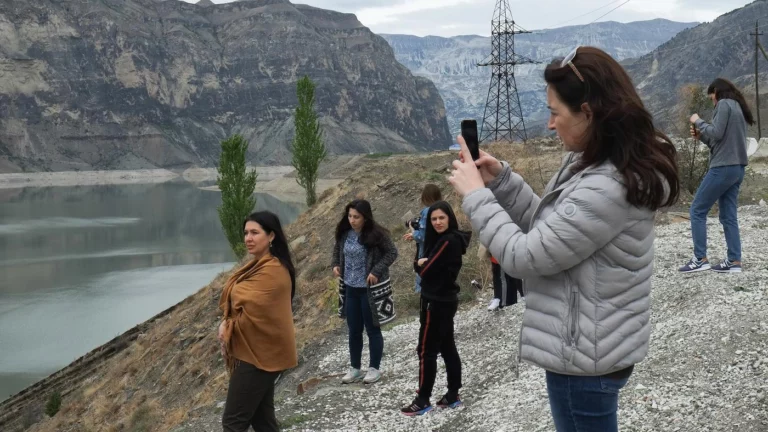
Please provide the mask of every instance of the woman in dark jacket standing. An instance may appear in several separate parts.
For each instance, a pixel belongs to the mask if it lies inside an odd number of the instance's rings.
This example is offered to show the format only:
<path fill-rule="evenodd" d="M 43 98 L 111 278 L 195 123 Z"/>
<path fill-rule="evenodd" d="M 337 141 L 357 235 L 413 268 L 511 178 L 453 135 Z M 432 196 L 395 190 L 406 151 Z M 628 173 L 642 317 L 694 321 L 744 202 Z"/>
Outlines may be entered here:
<path fill-rule="evenodd" d="M 397 258 L 398 252 L 386 229 L 375 222 L 369 201 L 356 199 L 347 205 L 343 216 L 336 228 L 336 242 L 334 247 L 332 264 L 334 276 L 339 277 L 339 315 L 346 318 L 349 330 L 349 346 L 351 367 L 349 371 L 342 379 L 342 383 L 353 383 L 361 380 L 369 384 L 381 379 L 380 364 L 383 352 L 383 339 L 380 326 L 394 319 L 394 306 L 392 298 L 392 289 L 389 276 L 389 268 Z M 363 344 L 362 333 L 364 326 L 368 336 L 370 355 L 369 369 L 364 377 L 361 369 L 361 360 Z"/>
<path fill-rule="evenodd" d="M 694 253 L 693 258 L 686 264 L 678 269 L 681 273 L 691 273 L 710 269 L 722 273 L 741 272 L 741 245 L 737 214 L 739 190 L 745 174 L 745 167 L 748 163 L 746 142 L 747 124 L 754 124 L 752 114 L 741 92 L 730 82 L 718 77 L 709 86 L 707 92 L 716 105 L 712 124 L 707 123 L 696 114 L 691 115 L 691 134 L 709 147 L 711 152 L 709 170 L 699 186 L 690 209 L 690 215 Z M 706 224 L 707 214 L 717 201 L 719 208 L 719 220 L 723 226 L 727 247 L 727 258 L 717 265 L 711 266 L 707 256 L 707 237 Z"/>
<path fill-rule="evenodd" d="M 421 258 L 414 262 L 414 269 L 421 277 L 421 299 L 419 340 L 417 346 L 417 352 L 420 362 L 418 395 L 412 403 L 402 408 L 401 413 L 410 416 L 422 415 L 433 409 L 430 402 L 437 371 L 437 355 L 441 353 L 446 367 L 448 392 L 438 401 L 437 406 L 443 408 L 455 408 L 461 404 L 459 390 L 462 386 L 461 379 L 461 362 L 454 338 L 454 317 L 458 308 L 458 293 L 460 288 L 456 281 L 462 265 L 462 257 L 466 252 L 471 233 L 460 231 L 456 217 L 450 205 L 444 201 L 439 201 L 431 206 L 428 213 L 425 240 L 425 258 Z"/>

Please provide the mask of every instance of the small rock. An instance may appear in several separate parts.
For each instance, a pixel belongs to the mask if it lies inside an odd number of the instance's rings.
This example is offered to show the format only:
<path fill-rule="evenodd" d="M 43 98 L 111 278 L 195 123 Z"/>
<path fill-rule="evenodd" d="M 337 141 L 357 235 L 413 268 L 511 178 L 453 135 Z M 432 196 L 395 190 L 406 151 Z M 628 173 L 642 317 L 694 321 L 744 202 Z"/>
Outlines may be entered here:
<path fill-rule="evenodd" d="M 290 242 L 290 245 L 289 245 L 291 249 L 295 249 L 301 244 L 305 242 L 306 242 L 306 236 L 303 235 Z"/>

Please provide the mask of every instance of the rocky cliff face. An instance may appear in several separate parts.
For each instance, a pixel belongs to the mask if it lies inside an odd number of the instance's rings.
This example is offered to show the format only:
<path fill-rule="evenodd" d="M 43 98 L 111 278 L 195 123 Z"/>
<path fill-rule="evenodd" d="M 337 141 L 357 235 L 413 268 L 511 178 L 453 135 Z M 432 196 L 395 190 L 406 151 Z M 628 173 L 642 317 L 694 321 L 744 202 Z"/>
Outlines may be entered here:
<path fill-rule="evenodd" d="M 530 125 L 534 134 L 543 132 L 547 115 L 543 75 L 544 66 L 555 57 L 564 56 L 578 45 L 590 45 L 600 47 L 619 60 L 640 56 L 649 52 L 682 30 L 696 25 L 691 23 L 680 23 L 660 19 L 649 21 L 628 23 L 606 22 L 536 31 L 531 34 L 518 35 L 515 40 L 517 53 L 542 63 L 538 65 L 522 65 L 516 68 L 516 79 L 526 124 Z M 476 36 L 461 36 L 450 38 L 397 35 L 383 35 L 393 48 L 398 60 L 416 74 L 431 79 L 437 86 L 446 104 L 451 131 L 455 134 L 459 132 L 461 119 L 466 118 L 482 119 L 490 81 L 491 70 L 487 67 L 477 67 L 491 52 L 491 38 Z"/>
<path fill-rule="evenodd" d="M 231 133 L 241 133 L 251 142 L 251 160 L 257 164 L 285 163 L 290 159 L 289 148 L 293 133 L 292 115 L 296 104 L 295 83 L 302 75 L 308 75 L 317 83 L 316 100 L 330 153 L 425 150 L 448 147 L 450 140 L 443 102 L 431 81 L 414 76 L 395 60 L 392 49 L 383 39 L 371 33 L 354 16 L 291 3 L 286 0 L 250 0 L 218 5 L 196 5 L 174 0 L 6 0 L 0 3 L 0 172 L 26 170 L 119 169 L 212 165 L 218 157 L 219 141 Z"/>
<path fill-rule="evenodd" d="M 768 1 L 759 0 L 719 17 L 710 23 L 705 23 L 681 32 L 675 37 L 652 52 L 626 65 L 641 95 L 659 123 L 666 126 L 675 118 L 674 107 L 679 102 L 678 91 L 683 85 L 694 83 L 706 86 L 715 78 L 722 77 L 730 80 L 747 92 L 745 95 L 750 103 L 754 102 L 754 61 L 755 50 L 754 37 L 748 34 L 754 32 L 756 20 L 763 25 L 759 30 L 765 32 L 768 15 Z M 761 92 L 768 92 L 768 61 L 760 55 L 760 68 Z M 765 95 L 761 95 L 762 107 L 766 107 Z M 764 35 L 761 40 L 765 47 L 767 41 Z"/>

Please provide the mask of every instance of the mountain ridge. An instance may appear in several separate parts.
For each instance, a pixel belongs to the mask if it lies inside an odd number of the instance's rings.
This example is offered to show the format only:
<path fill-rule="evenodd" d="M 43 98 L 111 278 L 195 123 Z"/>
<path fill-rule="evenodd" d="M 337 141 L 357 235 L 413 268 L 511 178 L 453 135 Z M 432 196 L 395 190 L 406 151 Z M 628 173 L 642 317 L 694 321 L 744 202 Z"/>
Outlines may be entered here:
<path fill-rule="evenodd" d="M 754 107 L 754 57 L 755 53 L 754 36 L 749 35 L 755 30 L 755 21 L 768 19 L 768 1 L 758 0 L 743 7 L 734 9 L 710 22 L 685 30 L 647 54 L 625 65 L 647 106 L 661 125 L 669 127 L 676 121 L 675 114 L 679 104 L 678 91 L 686 84 L 699 84 L 706 87 L 714 78 L 723 77 L 730 80 L 747 92 L 745 96 L 749 104 Z M 768 74 L 761 72 L 761 105 L 765 108 L 766 93 L 768 89 Z M 764 72 L 768 62 L 760 55 L 759 64 Z M 764 30 L 768 24 L 764 24 L 759 28 Z M 757 130 L 752 128 L 749 132 L 753 133 Z"/>
<path fill-rule="evenodd" d="M 543 68 L 552 58 L 565 55 L 577 45 L 593 45 L 604 49 L 619 61 L 645 54 L 683 29 L 688 28 L 696 23 L 679 23 L 663 19 L 654 20 L 625 23 L 610 21 L 534 31 L 530 34 L 523 34 L 515 37 L 516 53 L 540 62 L 538 65 L 521 65 L 516 68 L 516 78 L 526 123 L 530 135 L 548 134 L 545 127 L 547 114 L 543 75 Z M 445 101 L 452 135 L 458 135 L 460 119 L 468 118 L 482 119 L 488 91 L 491 71 L 487 68 L 480 68 L 475 65 L 486 59 L 491 51 L 491 37 L 456 36 L 452 37 L 381 34 L 393 48 L 398 61 L 410 69 L 414 74 L 432 79 Z"/>
<path fill-rule="evenodd" d="M 446 148 L 450 143 L 443 102 L 433 84 L 398 64 L 388 43 L 361 24 L 355 15 L 277 0 L 253 0 L 205 6 L 177 1 L 134 0 L 38 1 L 7 0 L 0 5 L 0 172 L 110 169 L 178 168 L 213 165 L 218 157 L 220 140 L 236 132 L 251 141 L 249 160 L 258 165 L 285 164 L 290 158 L 297 79 L 306 74 L 316 82 L 316 106 L 330 154 L 431 150 Z"/>

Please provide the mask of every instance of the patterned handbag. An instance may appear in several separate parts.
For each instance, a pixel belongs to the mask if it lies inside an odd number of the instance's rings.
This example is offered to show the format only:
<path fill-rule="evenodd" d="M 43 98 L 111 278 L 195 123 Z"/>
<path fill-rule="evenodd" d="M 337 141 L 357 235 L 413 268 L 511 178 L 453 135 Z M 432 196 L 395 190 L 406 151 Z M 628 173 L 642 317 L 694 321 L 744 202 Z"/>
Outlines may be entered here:
<path fill-rule="evenodd" d="M 380 326 L 391 322 L 396 316 L 394 305 L 393 290 L 390 278 L 375 285 L 370 286 L 368 291 L 370 307 L 373 312 L 374 324 Z"/>

